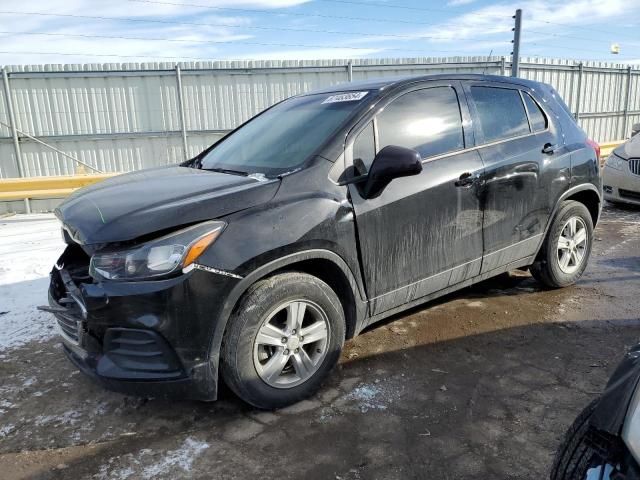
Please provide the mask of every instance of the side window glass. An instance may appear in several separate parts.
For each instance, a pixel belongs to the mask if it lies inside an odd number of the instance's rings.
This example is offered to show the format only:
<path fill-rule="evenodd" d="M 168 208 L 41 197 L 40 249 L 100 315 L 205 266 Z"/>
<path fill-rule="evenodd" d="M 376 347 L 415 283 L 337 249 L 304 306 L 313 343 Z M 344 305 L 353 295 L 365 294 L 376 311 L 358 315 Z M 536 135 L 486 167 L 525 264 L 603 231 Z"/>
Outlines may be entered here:
<path fill-rule="evenodd" d="M 355 176 L 362 175 L 367 173 L 376 154 L 375 149 L 373 122 L 370 122 L 357 136 L 353 144 L 353 156 L 354 174 Z"/>
<path fill-rule="evenodd" d="M 491 142 L 530 133 L 527 116 L 518 90 L 490 87 L 479 87 L 475 86 L 471 88 L 472 98 L 478 114 L 477 120 L 485 142 Z"/>
<path fill-rule="evenodd" d="M 419 152 L 422 159 L 462 149 L 464 148 L 464 141 L 461 114 L 456 91 L 450 87 L 435 87 L 413 91 L 399 97 L 384 108 L 377 118 L 380 150 L 389 145 L 400 146 L 413 149 Z"/>
<path fill-rule="evenodd" d="M 547 129 L 547 121 L 546 117 L 544 113 L 539 106 L 528 93 L 522 92 L 529 116 L 530 123 L 532 128 L 534 132 L 538 132 Z"/>

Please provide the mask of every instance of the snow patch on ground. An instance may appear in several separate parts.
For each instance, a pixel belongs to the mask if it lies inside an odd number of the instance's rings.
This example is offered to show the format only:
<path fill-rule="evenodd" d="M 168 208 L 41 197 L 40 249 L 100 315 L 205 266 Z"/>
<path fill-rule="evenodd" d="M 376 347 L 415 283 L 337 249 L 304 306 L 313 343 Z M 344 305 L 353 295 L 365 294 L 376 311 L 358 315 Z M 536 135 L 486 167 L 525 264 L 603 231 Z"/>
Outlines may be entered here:
<path fill-rule="evenodd" d="M 5 437 L 15 429 L 15 425 L 11 424 L 6 424 L 8 425 L 1 426 L 0 429 L 0 438 L 4 438 Z"/>
<path fill-rule="evenodd" d="M 32 341 L 42 341 L 56 335 L 54 320 L 51 314 L 38 311 L 34 307 L 47 304 L 48 274 L 65 247 L 61 237 L 59 221 L 52 214 L 33 214 L 31 215 L 19 215 L 0 219 L 0 352 L 23 345 Z"/>
<path fill-rule="evenodd" d="M 34 418 L 34 424 L 37 426 L 44 426 L 50 424 L 56 426 L 70 425 L 74 425 L 78 423 L 82 416 L 81 412 L 74 410 L 70 410 L 58 415 L 40 415 Z"/>
<path fill-rule="evenodd" d="M 355 402 L 361 412 L 365 413 L 371 410 L 386 410 L 395 397 L 397 392 L 393 391 L 379 383 L 361 383 L 345 396 L 345 400 Z"/>
<path fill-rule="evenodd" d="M 188 437 L 179 448 L 165 453 L 155 452 L 150 449 L 143 449 L 134 454 L 128 454 L 110 458 L 106 464 L 101 466 L 99 472 L 93 476 L 97 480 L 124 480 L 136 478 L 141 478 L 146 480 L 160 478 L 177 478 L 178 473 L 187 473 L 191 471 L 195 459 L 205 450 L 210 447 L 208 443 Z M 121 464 L 127 465 L 122 468 Z"/>

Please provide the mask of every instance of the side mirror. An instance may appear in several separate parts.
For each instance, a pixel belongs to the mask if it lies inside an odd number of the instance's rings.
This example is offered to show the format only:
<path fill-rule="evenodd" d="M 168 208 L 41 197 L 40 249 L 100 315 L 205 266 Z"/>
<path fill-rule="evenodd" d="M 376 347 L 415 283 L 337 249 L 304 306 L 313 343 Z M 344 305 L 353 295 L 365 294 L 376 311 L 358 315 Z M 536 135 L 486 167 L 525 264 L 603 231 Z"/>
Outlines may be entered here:
<path fill-rule="evenodd" d="M 632 131 L 631 135 L 632 137 L 639 133 L 640 133 L 640 123 L 637 123 L 632 126 Z"/>
<path fill-rule="evenodd" d="M 419 174 L 422 170 L 422 163 L 420 155 L 417 151 L 402 147 L 390 145 L 380 150 L 374 159 L 365 182 L 361 190 L 363 198 L 370 199 L 378 197 L 390 182 L 396 178 Z"/>

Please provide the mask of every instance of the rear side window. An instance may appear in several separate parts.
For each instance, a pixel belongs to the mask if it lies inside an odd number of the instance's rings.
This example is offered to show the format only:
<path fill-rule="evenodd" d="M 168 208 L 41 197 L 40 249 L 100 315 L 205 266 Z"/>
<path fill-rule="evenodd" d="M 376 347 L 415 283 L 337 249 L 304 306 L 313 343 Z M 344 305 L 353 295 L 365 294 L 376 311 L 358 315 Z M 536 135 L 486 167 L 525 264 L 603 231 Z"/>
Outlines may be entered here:
<path fill-rule="evenodd" d="M 456 92 L 452 87 L 435 87 L 410 92 L 399 97 L 384 108 L 377 118 L 378 137 L 380 149 L 389 145 L 400 146 L 413 149 L 419 152 L 422 158 L 439 155 L 464 148 L 464 141 L 460 108 Z"/>
<path fill-rule="evenodd" d="M 539 106 L 528 93 L 522 91 L 523 96 L 529 116 L 531 127 L 534 132 L 538 132 L 547 129 L 547 121 L 546 117 L 544 113 Z"/>
<path fill-rule="evenodd" d="M 485 142 L 491 142 L 530 133 L 526 112 L 518 90 L 499 88 L 473 86 L 471 90 L 473 100 L 477 110 L 479 127 Z"/>

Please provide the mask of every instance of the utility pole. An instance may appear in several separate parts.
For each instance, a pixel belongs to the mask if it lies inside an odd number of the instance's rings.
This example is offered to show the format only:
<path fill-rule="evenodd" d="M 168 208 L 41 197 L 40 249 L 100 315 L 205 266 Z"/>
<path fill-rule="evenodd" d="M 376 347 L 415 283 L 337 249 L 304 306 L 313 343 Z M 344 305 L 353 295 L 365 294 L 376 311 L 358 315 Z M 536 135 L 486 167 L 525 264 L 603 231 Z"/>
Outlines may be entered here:
<path fill-rule="evenodd" d="M 517 8 L 515 15 L 511 18 L 515 18 L 515 26 L 512 30 L 514 33 L 514 37 L 512 41 L 513 45 L 512 58 L 511 77 L 519 77 L 520 45 L 521 34 L 522 20 L 522 10 Z"/>

